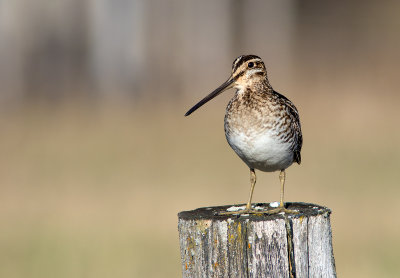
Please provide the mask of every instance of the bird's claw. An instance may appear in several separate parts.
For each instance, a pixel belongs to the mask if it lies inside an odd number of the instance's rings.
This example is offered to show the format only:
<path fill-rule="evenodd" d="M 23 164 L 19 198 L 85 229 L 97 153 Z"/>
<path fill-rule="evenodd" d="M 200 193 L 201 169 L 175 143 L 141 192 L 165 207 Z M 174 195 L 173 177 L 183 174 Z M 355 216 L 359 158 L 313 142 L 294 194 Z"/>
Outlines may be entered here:
<path fill-rule="evenodd" d="M 283 212 L 285 214 L 298 214 L 299 212 L 295 210 L 289 210 L 282 206 L 276 208 L 264 210 L 258 210 L 250 208 L 251 209 L 247 208 L 243 210 L 237 211 L 230 211 L 218 212 L 217 215 L 234 215 L 253 214 L 266 214 L 271 215 L 281 213 Z"/>

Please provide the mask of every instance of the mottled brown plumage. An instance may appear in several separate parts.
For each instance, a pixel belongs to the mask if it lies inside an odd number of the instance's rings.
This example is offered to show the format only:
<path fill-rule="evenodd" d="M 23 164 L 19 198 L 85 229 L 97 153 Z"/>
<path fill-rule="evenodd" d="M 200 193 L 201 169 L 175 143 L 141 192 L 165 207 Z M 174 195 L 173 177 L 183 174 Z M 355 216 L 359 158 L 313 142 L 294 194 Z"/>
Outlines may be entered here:
<path fill-rule="evenodd" d="M 302 136 L 299 115 L 295 105 L 284 96 L 273 90 L 268 80 L 265 65 L 257 55 L 243 55 L 234 60 L 232 67 L 232 75 L 228 80 L 188 111 L 186 117 L 207 102 L 225 90 L 233 87 L 237 89 L 236 93 L 227 105 L 224 124 L 226 137 L 229 144 L 236 153 L 250 168 L 251 178 L 251 187 L 249 200 L 245 210 L 233 214 L 253 212 L 251 201 L 256 180 L 255 169 L 267 172 L 280 171 L 281 189 L 281 200 L 279 208 L 265 211 L 269 213 L 285 212 L 292 213 L 284 208 L 283 198 L 285 177 L 285 170 L 294 162 L 301 163 Z"/>
<path fill-rule="evenodd" d="M 255 128 L 261 130 L 272 129 L 282 127 L 283 129 L 275 136 L 284 142 L 290 142 L 294 157 L 294 162 L 301 164 L 301 158 L 302 136 L 298 111 L 292 102 L 284 96 L 275 91 L 268 85 L 260 85 L 259 88 L 248 88 L 241 94 L 237 94 L 232 98 L 227 107 L 225 117 L 225 132 L 229 137 L 232 129 L 239 129 L 247 135 L 250 129 L 246 128 L 250 125 Z"/>

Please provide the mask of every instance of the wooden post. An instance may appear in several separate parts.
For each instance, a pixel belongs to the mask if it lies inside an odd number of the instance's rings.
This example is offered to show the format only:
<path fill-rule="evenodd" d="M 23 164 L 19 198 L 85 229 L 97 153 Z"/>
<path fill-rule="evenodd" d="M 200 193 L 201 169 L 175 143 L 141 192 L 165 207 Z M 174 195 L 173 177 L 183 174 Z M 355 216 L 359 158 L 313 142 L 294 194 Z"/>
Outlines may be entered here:
<path fill-rule="evenodd" d="M 238 210 L 243 205 L 201 208 L 191 211 L 185 211 L 178 214 L 179 220 L 178 224 L 183 277 L 281 277 L 336 277 L 336 273 L 333 252 L 329 209 L 318 205 L 302 203 L 286 203 L 286 207 L 291 210 L 298 210 L 299 214 L 286 216 L 282 214 L 271 215 L 261 214 L 219 216 L 217 212 Z M 257 204 L 256 209 L 268 208 L 269 204 Z"/>

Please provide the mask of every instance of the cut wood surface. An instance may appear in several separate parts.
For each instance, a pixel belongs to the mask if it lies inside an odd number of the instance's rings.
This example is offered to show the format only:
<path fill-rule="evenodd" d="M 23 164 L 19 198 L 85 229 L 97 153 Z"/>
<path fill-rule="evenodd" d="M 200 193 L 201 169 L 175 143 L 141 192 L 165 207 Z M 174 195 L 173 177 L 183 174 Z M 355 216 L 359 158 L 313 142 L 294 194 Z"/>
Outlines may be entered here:
<path fill-rule="evenodd" d="M 182 269 L 183 277 L 336 277 L 335 265 L 333 255 L 330 216 L 331 211 L 327 208 L 318 205 L 303 203 L 286 203 L 286 207 L 291 210 L 296 210 L 300 213 L 286 215 L 282 214 L 270 215 L 265 214 L 235 215 L 218 215 L 218 212 L 238 209 L 244 205 L 199 208 L 195 210 L 180 212 L 178 225 L 180 241 Z M 256 204 L 257 208 L 264 209 L 269 208 L 269 204 Z"/>

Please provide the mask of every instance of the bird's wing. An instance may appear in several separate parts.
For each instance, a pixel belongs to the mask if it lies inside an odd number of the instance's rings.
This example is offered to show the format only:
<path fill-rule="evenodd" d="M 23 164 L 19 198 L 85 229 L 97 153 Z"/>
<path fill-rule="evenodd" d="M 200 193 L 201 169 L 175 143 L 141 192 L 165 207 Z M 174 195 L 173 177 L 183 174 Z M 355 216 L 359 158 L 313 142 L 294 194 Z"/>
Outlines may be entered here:
<path fill-rule="evenodd" d="M 289 113 L 292 119 L 291 124 L 293 129 L 295 133 L 295 144 L 293 144 L 294 159 L 299 165 L 301 162 L 301 150 L 303 142 L 303 139 L 301 129 L 300 119 L 298 111 L 294 104 L 287 98 L 281 94 L 275 91 L 273 92 L 277 95 L 278 95 L 279 99 L 285 103 L 289 110 Z"/>

